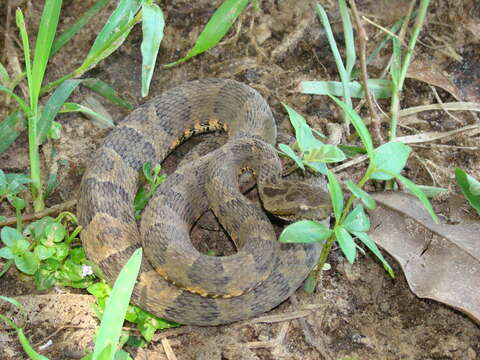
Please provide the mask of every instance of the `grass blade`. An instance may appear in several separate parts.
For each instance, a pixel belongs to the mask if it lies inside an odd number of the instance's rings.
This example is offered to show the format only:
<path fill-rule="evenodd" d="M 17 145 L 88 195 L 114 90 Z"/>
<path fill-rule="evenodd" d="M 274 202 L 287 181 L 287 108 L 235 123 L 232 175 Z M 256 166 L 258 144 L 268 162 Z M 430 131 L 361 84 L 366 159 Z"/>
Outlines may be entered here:
<path fill-rule="evenodd" d="M 120 272 L 114 285 L 106 306 L 96 340 L 95 348 L 92 359 L 99 359 L 99 355 L 108 347 L 112 348 L 110 360 L 112 359 L 119 341 L 123 324 L 131 296 L 140 268 L 142 257 L 142 249 L 138 248 L 132 255 Z"/>
<path fill-rule="evenodd" d="M 352 123 L 364 145 L 368 155 L 371 162 L 373 162 L 374 157 L 373 150 L 373 144 L 371 136 L 368 130 L 360 116 L 350 106 L 339 99 L 333 96 L 329 95 L 331 99 L 335 101 L 342 109 L 347 115 L 350 119 Z"/>
<path fill-rule="evenodd" d="M 59 36 L 54 40 L 50 53 L 50 57 L 53 57 L 61 48 L 87 24 L 91 19 L 94 16 L 100 12 L 110 0 L 99 0 L 92 6 L 73 24 Z"/>
<path fill-rule="evenodd" d="M 32 95 L 31 91 L 32 81 L 32 73 L 30 52 L 30 48 L 28 34 L 26 28 L 23 13 L 19 7 L 16 11 L 16 23 L 18 28 L 19 28 L 21 40 L 22 40 L 22 45 L 24 54 L 25 68 L 27 76 L 27 80 L 29 85 L 30 91 L 30 105 L 33 109 Z M 13 96 L 22 107 L 22 104 L 18 100 L 18 96 Z M 30 110 L 25 112 L 29 115 Z M 0 90 L 2 89 L 0 86 Z"/>
<path fill-rule="evenodd" d="M 466 173 L 462 169 L 459 168 L 455 169 L 455 174 L 456 180 L 461 189 L 464 196 L 470 204 L 477 212 L 480 216 L 480 183 L 474 178 Z"/>
<path fill-rule="evenodd" d="M 98 94 L 107 99 L 112 103 L 130 110 L 134 107 L 127 101 L 119 97 L 115 89 L 114 89 L 109 85 L 101 80 L 94 78 L 89 78 L 87 79 L 83 79 L 82 84 L 83 85 L 89 88 Z"/>
<path fill-rule="evenodd" d="M 57 27 L 62 3 L 62 0 L 46 0 L 41 17 L 36 41 L 32 72 L 32 83 L 29 85 L 33 101 L 32 108 L 35 109 L 37 104 L 41 86 L 49 57 L 51 48 Z"/>
<path fill-rule="evenodd" d="M 355 64 L 356 57 L 356 53 L 354 40 L 353 27 L 351 21 L 346 4 L 346 0 L 339 0 L 338 2 L 341 16 L 344 34 L 345 39 L 346 61 L 346 71 L 350 79 L 353 68 Z"/>
<path fill-rule="evenodd" d="M 10 86 L 11 80 L 9 75 L 5 67 L 4 67 L 2 63 L 0 63 L 0 84 L 6 86 L 6 87 Z"/>
<path fill-rule="evenodd" d="M 76 87 L 83 81 L 81 80 L 67 80 L 60 85 L 50 97 L 47 102 L 43 110 L 38 122 L 37 131 L 37 141 L 39 145 L 43 143 L 46 139 L 47 133 L 50 128 L 53 121 L 59 111 L 67 99 L 71 94 Z"/>
<path fill-rule="evenodd" d="M 112 35 L 116 33 L 121 26 L 125 25 L 132 19 L 134 15 L 140 8 L 141 4 L 141 0 L 120 0 L 120 1 L 117 7 L 113 12 L 100 32 L 97 36 L 87 56 L 89 58 L 96 55 L 104 46 L 108 42 Z M 105 58 L 108 54 L 104 56 Z"/>
<path fill-rule="evenodd" d="M 301 92 L 305 94 L 324 95 L 332 95 L 340 97 L 344 97 L 344 90 L 343 83 L 336 81 L 301 81 Z M 390 98 L 392 94 L 392 81 L 385 79 L 368 79 L 367 81 L 368 87 L 372 94 L 377 99 L 381 99 Z M 365 96 L 363 88 L 359 82 L 352 81 L 347 84 L 352 98 L 364 98 Z"/>
<path fill-rule="evenodd" d="M 26 129 L 26 120 L 22 112 L 16 110 L 8 115 L 0 124 L 0 153 L 8 149 L 20 134 L 22 130 Z"/>
<path fill-rule="evenodd" d="M 158 5 L 144 3 L 142 7 L 143 11 L 143 18 L 142 25 L 143 37 L 141 46 L 142 60 L 142 88 L 141 93 L 143 97 L 147 96 L 155 65 L 161 41 L 164 35 L 164 25 L 165 25 L 163 13 Z"/>
<path fill-rule="evenodd" d="M 0 91 L 2 91 L 6 93 L 16 100 L 23 112 L 24 112 L 27 114 L 31 113 L 30 112 L 30 109 L 28 105 L 26 104 L 24 100 L 14 93 L 8 88 L 2 85 L 0 85 Z"/>
<path fill-rule="evenodd" d="M 98 122 L 102 127 L 110 128 L 116 126 L 111 119 L 98 112 L 95 111 L 86 106 L 75 103 L 64 103 L 62 108 L 60 112 L 62 113 L 75 112 L 79 112 L 83 113 L 92 119 L 94 122 Z"/>
<path fill-rule="evenodd" d="M 172 63 L 164 65 L 164 67 L 171 67 L 184 62 L 195 56 L 200 54 L 210 49 L 219 43 L 219 41 L 223 38 L 237 18 L 242 12 L 250 0 L 225 0 L 215 12 L 212 16 L 202 32 L 199 36 L 193 48 L 188 52 L 186 56 Z"/>

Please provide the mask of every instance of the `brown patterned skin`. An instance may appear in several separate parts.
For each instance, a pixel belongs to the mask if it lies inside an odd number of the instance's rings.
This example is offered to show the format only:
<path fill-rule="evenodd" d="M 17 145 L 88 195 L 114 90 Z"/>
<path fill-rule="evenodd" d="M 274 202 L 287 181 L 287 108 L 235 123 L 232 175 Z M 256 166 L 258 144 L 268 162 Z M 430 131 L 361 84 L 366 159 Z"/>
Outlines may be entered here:
<path fill-rule="evenodd" d="M 253 170 L 264 207 L 282 215 L 315 211 L 322 217 L 329 213 L 328 196 L 323 190 L 304 184 L 289 183 L 281 179 L 281 164 L 273 147 L 276 137 L 275 121 L 268 105 L 257 91 L 233 80 L 208 79 L 190 82 L 167 91 L 134 111 L 109 134 L 83 178 L 78 206 L 79 221 L 84 228 L 80 235 L 89 258 L 99 265 L 109 282 L 113 283 L 118 273 L 135 249 L 144 245 L 144 259 L 132 299 L 137 305 L 158 316 L 185 324 L 218 325 L 251 317 L 269 310 L 281 303 L 297 289 L 315 265 L 320 251 L 319 244 L 281 244 L 277 242 L 273 227 L 262 209 L 245 198 L 238 189 L 238 175 L 245 167 Z M 196 160 L 183 165 L 162 184 L 144 211 L 139 229 L 134 218 L 132 204 L 138 185 L 138 174 L 144 162 L 159 163 L 180 143 L 194 133 L 213 129 L 226 129 L 230 138 L 224 146 Z M 199 253 L 190 242 L 189 233 L 194 223 L 207 209 L 211 209 L 240 249 L 233 256 L 213 257 Z"/>

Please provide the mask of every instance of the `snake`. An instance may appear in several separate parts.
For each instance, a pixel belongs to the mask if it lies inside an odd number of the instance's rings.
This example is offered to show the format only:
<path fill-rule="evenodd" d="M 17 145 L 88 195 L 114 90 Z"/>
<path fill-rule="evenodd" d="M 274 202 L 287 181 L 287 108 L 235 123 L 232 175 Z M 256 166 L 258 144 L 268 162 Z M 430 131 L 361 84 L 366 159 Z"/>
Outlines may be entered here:
<path fill-rule="evenodd" d="M 326 217 L 331 210 L 327 192 L 314 185 L 282 178 L 282 164 L 274 147 L 277 135 L 276 123 L 270 107 L 260 93 L 251 87 L 235 80 L 212 78 L 187 82 L 167 90 L 134 110 L 108 134 L 88 165 L 81 181 L 77 209 L 80 224 L 83 228 L 80 236 L 88 258 L 98 265 L 108 283 L 113 284 L 121 269 L 137 248 L 143 247 L 142 265 L 131 298 L 133 303 L 156 316 L 183 324 L 209 326 L 225 324 L 254 317 L 272 309 L 287 299 L 302 283 L 317 263 L 321 248 L 320 243 L 280 243 L 267 211 L 282 218 L 317 214 L 319 218 Z M 144 209 L 139 223 L 134 217 L 133 201 L 139 186 L 140 172 L 145 163 L 159 164 L 179 145 L 193 135 L 212 131 L 225 131 L 229 137 L 224 145 L 195 160 L 179 166 L 159 187 Z M 208 210 L 212 210 L 223 228 L 238 247 L 237 253 L 226 256 L 211 256 L 201 253 L 191 244 L 190 233 L 197 220 Z M 262 204 L 248 200 L 239 189 L 239 175 L 245 171 L 252 172 Z"/>

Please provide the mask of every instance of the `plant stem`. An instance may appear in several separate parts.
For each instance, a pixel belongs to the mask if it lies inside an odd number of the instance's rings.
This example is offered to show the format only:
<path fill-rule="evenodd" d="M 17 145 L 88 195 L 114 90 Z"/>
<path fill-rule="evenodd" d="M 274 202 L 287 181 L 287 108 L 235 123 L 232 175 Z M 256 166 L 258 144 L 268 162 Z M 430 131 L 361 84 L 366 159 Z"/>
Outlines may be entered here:
<path fill-rule="evenodd" d="M 22 221 L 21 211 L 20 207 L 17 207 L 15 208 L 16 216 L 17 229 L 19 232 L 23 232 L 22 231 L 23 226 Z"/>
<path fill-rule="evenodd" d="M 38 116 L 37 109 L 33 109 L 33 114 L 28 117 L 28 131 L 29 153 L 30 169 L 32 184 L 31 188 L 32 190 L 32 194 L 34 209 L 35 212 L 42 211 L 44 207 L 41 178 L 40 164 L 39 149 L 37 139 L 37 118 Z"/>
<path fill-rule="evenodd" d="M 417 39 L 423 25 L 426 15 L 430 0 L 422 0 L 419 7 L 418 12 L 414 26 L 412 30 L 412 34 L 408 44 L 408 46 L 402 66 L 400 76 L 398 80 L 398 85 L 392 95 L 392 100 L 390 113 L 391 113 L 390 133 L 389 140 L 392 141 L 396 138 L 396 132 L 400 107 L 400 96 L 407 73 L 408 68 L 410 64 Z"/>

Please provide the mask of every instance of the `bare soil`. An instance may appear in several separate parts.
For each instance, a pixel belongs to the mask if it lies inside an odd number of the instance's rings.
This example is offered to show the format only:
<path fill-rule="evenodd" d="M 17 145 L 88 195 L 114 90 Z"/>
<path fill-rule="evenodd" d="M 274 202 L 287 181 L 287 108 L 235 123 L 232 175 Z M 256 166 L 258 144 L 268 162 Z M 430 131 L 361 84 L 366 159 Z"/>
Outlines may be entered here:
<path fill-rule="evenodd" d="M 442 304 L 416 297 L 410 290 L 401 270 L 392 258 L 387 256 L 398 277 L 392 281 L 378 262 L 368 252 L 351 266 L 337 248 L 330 256 L 331 270 L 324 272 L 317 292 L 310 296 L 299 289 L 294 299 L 287 301 L 266 315 L 293 316 L 294 320 L 264 318 L 264 322 L 247 321 L 220 327 L 184 327 L 167 331 L 144 349 L 128 348 L 136 359 L 173 359 L 165 354 L 165 342 L 169 342 L 178 360 L 263 359 L 358 359 L 414 360 L 480 359 L 480 327 L 468 317 Z M 233 78 L 260 90 L 271 106 L 282 132 L 292 131 L 281 103 L 289 104 L 306 117 L 311 126 L 329 135 L 338 134 L 342 121 L 339 111 L 324 97 L 299 94 L 297 87 L 301 80 L 338 80 L 338 73 L 324 33 L 309 0 L 263 0 L 258 11 L 250 6 L 219 46 L 179 66 L 167 70 L 157 65 L 149 98 L 185 81 L 211 77 Z M 430 81 L 425 80 L 425 72 L 413 72 L 406 82 L 401 108 L 435 103 L 455 101 L 455 95 L 466 101 L 479 102 L 480 54 L 480 4 L 474 0 L 433 0 L 415 54 L 415 61 L 431 69 Z M 57 118 L 63 125 L 62 137 L 43 146 L 42 151 L 44 173 L 57 172 L 60 185 L 47 202 L 50 206 L 76 197 L 81 176 L 93 153 L 108 132 L 79 115 L 61 115 Z M 417 183 L 444 187 L 457 194 L 453 170 L 457 166 L 480 179 L 478 136 L 472 130 L 436 141 L 414 145 L 405 174 Z M 166 18 L 165 37 L 161 46 L 158 65 L 174 61 L 187 52 L 221 1 L 194 1 L 161 1 Z M 112 85 L 122 97 L 137 105 L 149 100 L 140 97 L 141 27 L 137 26 L 121 48 L 88 73 L 85 77 L 97 77 Z M 77 358 L 91 345 L 94 328 L 85 318 L 93 316 L 86 311 L 83 325 L 54 325 L 48 321 L 26 325 L 26 334 L 36 346 L 52 340 L 52 345 L 42 352 L 51 359 Z M 113 8 L 111 3 L 69 44 L 53 58 L 47 72 L 48 80 L 56 79 L 78 66 Z M 399 136 L 435 131 L 449 131 L 478 121 L 478 116 L 468 112 L 447 113 L 438 110 L 415 114 L 401 120 Z M 361 13 L 386 28 L 406 13 L 410 1 L 366 0 L 357 3 Z M 5 31 L 15 40 L 14 7 L 19 5 L 25 10 L 30 32 L 34 34 L 44 2 L 10 0 L 10 21 L 6 22 L 7 6 L 0 7 L 0 47 L 4 44 Z M 0 168 L 7 172 L 28 172 L 27 142 L 23 134 L 8 151 L 0 154 Z M 13 269 L 0 279 L 0 294 L 10 296 L 39 296 L 31 282 Z M 207 221 L 192 234 L 203 252 L 225 242 L 226 237 Z M 445 196 L 433 204 L 442 218 L 455 223 L 462 220 L 461 212 L 473 212 L 465 202 L 453 203 Z M 24 359 L 13 331 L 0 327 L 0 359 Z M 94 2 L 93 1 L 64 1 L 61 28 L 65 28 Z M 335 1 L 320 1 L 326 7 L 337 40 L 343 41 L 342 27 Z M 391 51 L 389 45 L 369 68 L 370 77 L 379 77 L 389 60 Z M 383 35 L 377 28 L 367 24 L 369 54 Z M 361 164 L 339 172 L 340 178 L 359 178 L 365 168 Z M 16 51 L 2 52 L 0 60 L 11 68 L 11 61 L 16 57 L 22 63 L 21 51 L 16 46 Z M 117 122 L 128 112 L 99 99 Z M 74 92 L 73 101 L 80 102 L 93 94 L 82 87 Z M 66 294 L 73 299 L 81 295 L 68 289 L 56 288 L 48 294 Z M 180 149 L 165 168 L 170 171 L 187 150 Z M 453 93 L 438 83 L 447 80 L 456 85 L 459 93 Z M 0 118 L 4 117 L 10 106 L 0 97 Z M 356 140 L 350 140 L 340 131 L 341 142 L 353 144 Z M 0 214 L 11 215 L 10 209 L 0 204 Z M 379 101 L 380 108 L 388 114 L 388 103 Z M 388 125 L 385 121 L 381 131 L 386 139 Z M 206 238 L 213 239 L 206 248 L 201 245 Z M 226 245 L 220 245 L 222 251 L 230 251 Z M 368 119 L 367 108 L 360 110 Z M 64 310 L 66 318 L 72 310 Z"/>

